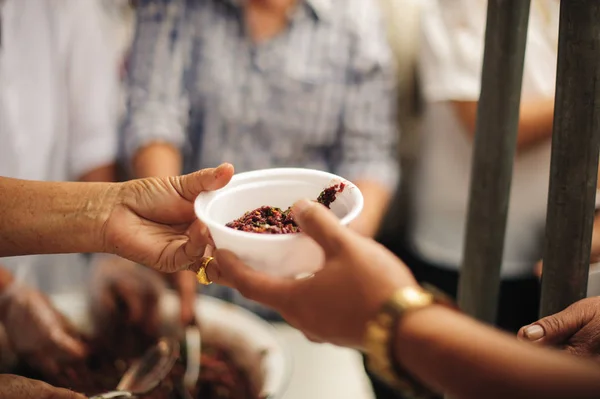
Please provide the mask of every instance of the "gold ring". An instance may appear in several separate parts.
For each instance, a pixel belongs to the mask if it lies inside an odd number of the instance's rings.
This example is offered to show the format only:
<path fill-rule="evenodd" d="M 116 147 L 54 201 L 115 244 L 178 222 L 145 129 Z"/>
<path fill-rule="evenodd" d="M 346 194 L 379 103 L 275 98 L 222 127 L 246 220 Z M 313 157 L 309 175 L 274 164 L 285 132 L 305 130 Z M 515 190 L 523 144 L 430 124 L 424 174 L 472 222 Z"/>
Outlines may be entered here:
<path fill-rule="evenodd" d="M 208 285 L 212 284 L 212 282 L 209 278 L 207 274 L 206 269 L 210 262 L 214 260 L 214 257 L 204 257 L 201 262 L 200 265 L 199 269 L 197 273 L 197 279 L 200 284 L 204 285 Z"/>

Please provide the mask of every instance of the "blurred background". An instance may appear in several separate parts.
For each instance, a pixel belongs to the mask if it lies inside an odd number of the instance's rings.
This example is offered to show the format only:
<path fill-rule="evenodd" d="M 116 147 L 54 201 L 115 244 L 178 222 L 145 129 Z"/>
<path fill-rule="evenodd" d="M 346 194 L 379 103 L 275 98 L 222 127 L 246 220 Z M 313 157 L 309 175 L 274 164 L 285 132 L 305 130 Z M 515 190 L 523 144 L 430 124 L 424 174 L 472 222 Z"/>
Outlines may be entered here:
<path fill-rule="evenodd" d="M 238 172 L 271 167 L 304 167 L 331 171 L 356 183 L 365 196 L 365 211 L 351 228 L 379 240 L 409 265 L 419 280 L 430 282 L 455 297 L 462 252 L 473 137 L 480 84 L 486 4 L 484 0 L 0 0 L 0 176 L 41 180 L 118 181 L 139 177 L 175 175 L 231 161 Z M 548 187 L 558 32 L 558 0 L 532 0 L 518 138 L 504 259 L 498 325 L 510 333 L 537 319 L 543 238 Z M 124 261 L 81 254 L 0 259 L 2 270 L 34 296 L 78 295 L 89 299 L 95 321 L 132 312 L 132 295 L 154 298 L 171 289 L 180 298 L 179 316 L 173 323 L 187 326 L 197 322 L 195 298 L 200 289 L 189 271 L 165 277 L 129 264 L 109 273 L 110 265 Z M 229 289 L 211 286 L 201 292 L 248 311 L 274 326 L 278 338 L 291 351 L 289 384 L 281 399 L 324 398 L 363 399 L 397 397 L 366 374 L 360 352 L 312 343 L 275 313 L 248 301 Z M 36 348 L 21 353 L 6 331 L 4 342 L 13 352 L 0 352 L 6 369 L 26 359 Z M 592 256 L 600 255 L 600 243 L 595 229 Z M 589 294 L 598 295 L 598 282 L 592 277 Z M 8 302 L 19 299 L 9 292 L 2 299 Z"/>

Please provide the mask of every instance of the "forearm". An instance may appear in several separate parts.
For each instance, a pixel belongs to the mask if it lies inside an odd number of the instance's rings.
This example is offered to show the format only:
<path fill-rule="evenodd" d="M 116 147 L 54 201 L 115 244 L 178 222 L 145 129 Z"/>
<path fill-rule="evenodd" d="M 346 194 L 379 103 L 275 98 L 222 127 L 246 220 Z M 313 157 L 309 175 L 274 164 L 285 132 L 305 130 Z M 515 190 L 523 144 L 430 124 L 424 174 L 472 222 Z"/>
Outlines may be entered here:
<path fill-rule="evenodd" d="M 141 148 L 136 154 L 133 159 L 133 167 L 136 178 L 153 177 L 163 177 L 176 176 L 180 174 L 182 169 L 182 157 L 180 151 L 172 145 L 165 143 L 161 143 L 155 142 Z"/>
<path fill-rule="evenodd" d="M 544 99 L 546 100 L 531 101 L 522 103 L 520 109 L 517 143 L 517 150 L 525 150 L 539 143 L 546 141 L 551 138 L 553 127 L 554 103 L 554 99 Z M 471 102 L 455 101 L 454 103 L 458 116 L 466 127 L 471 137 L 474 137 L 478 102 Z"/>
<path fill-rule="evenodd" d="M 85 182 L 116 182 L 116 163 L 111 163 L 111 164 L 100 167 L 86 173 L 79 178 L 78 181 Z"/>
<path fill-rule="evenodd" d="M 600 389 L 600 368 L 596 364 L 561 353 L 519 342 L 513 338 L 439 305 L 405 315 L 398 326 L 394 353 L 399 362 L 416 377 L 430 386 L 457 399 L 532 398 L 596 398 Z"/>
<path fill-rule="evenodd" d="M 391 196 L 389 190 L 379 183 L 369 180 L 356 180 L 354 183 L 360 190 L 364 198 L 364 208 L 359 218 L 351 225 L 352 229 L 364 236 L 373 237 L 377 234 L 383 218 L 387 210 Z"/>
<path fill-rule="evenodd" d="M 64 183 L 29 181 L 0 177 L 0 257 L 33 254 L 42 254 L 84 252 L 102 252 L 104 248 L 102 230 L 117 199 L 119 191 L 119 183 Z"/>

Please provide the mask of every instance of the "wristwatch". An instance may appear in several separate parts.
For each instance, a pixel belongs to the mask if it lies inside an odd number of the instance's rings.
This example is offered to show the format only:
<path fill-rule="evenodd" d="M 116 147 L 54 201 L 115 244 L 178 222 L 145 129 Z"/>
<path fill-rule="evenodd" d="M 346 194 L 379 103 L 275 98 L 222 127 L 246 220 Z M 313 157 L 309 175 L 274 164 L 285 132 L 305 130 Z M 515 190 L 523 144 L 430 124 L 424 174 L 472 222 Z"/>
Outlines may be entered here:
<path fill-rule="evenodd" d="M 393 351 L 393 340 L 398 322 L 406 313 L 427 307 L 437 303 L 456 309 L 451 299 L 433 286 L 424 285 L 423 287 L 406 287 L 399 290 L 385 303 L 375 318 L 368 323 L 366 332 L 365 343 L 367 358 L 367 368 L 384 382 L 401 393 L 405 398 L 422 399 L 437 397 L 438 395 L 424 386 L 402 368 L 395 358 Z"/>

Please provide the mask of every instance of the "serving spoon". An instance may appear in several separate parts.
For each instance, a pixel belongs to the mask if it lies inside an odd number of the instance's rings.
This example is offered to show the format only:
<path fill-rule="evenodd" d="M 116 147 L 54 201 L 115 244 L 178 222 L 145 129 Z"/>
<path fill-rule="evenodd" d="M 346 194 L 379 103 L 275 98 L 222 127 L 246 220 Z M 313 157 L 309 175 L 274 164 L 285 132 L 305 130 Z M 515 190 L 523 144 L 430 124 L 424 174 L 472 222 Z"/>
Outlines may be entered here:
<path fill-rule="evenodd" d="M 200 330 L 196 322 L 185 328 L 185 336 L 183 346 L 185 349 L 182 354 L 182 359 L 186 364 L 186 370 L 182 379 L 174 381 L 174 386 L 178 399 L 193 399 L 190 391 L 195 388 L 200 374 L 200 364 L 202 340 Z"/>
<path fill-rule="evenodd" d="M 176 339 L 168 338 L 161 338 L 156 345 L 147 350 L 143 356 L 132 364 L 121 379 L 115 390 L 90 397 L 89 399 L 102 399 L 131 398 L 148 393 L 159 385 L 165 377 L 169 374 L 180 354 L 180 345 Z"/>

